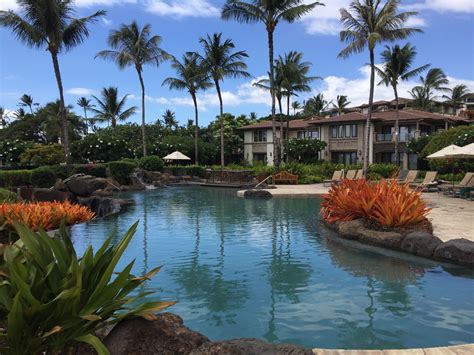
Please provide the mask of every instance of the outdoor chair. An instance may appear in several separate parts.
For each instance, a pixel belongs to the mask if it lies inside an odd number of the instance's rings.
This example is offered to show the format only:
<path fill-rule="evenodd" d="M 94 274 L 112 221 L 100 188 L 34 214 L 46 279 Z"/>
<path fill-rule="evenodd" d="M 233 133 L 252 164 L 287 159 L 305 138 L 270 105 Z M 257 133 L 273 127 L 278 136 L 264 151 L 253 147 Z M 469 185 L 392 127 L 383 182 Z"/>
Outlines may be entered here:
<path fill-rule="evenodd" d="M 400 170 L 397 178 L 393 179 L 396 180 L 400 181 L 398 182 L 402 182 L 406 179 L 409 172 L 409 170 Z"/>
<path fill-rule="evenodd" d="M 355 179 L 362 179 L 363 177 L 363 169 L 358 169 L 356 173 Z"/>
<path fill-rule="evenodd" d="M 453 194 L 454 197 L 458 191 L 459 195 L 462 189 L 469 189 L 474 187 L 474 173 L 470 172 L 467 172 L 464 177 L 459 184 L 455 185 L 447 183 L 445 183 L 440 186 L 439 187 L 439 191 L 444 193 L 447 194 Z"/>
<path fill-rule="evenodd" d="M 333 174 L 331 179 L 329 180 L 324 180 L 323 182 L 323 186 L 328 186 L 325 184 L 329 184 L 330 185 L 339 183 L 342 180 L 343 176 L 343 170 L 335 170 Z"/>
<path fill-rule="evenodd" d="M 398 180 L 403 184 L 411 184 L 415 182 L 418 175 L 418 170 L 409 170 L 404 180 Z"/>
<path fill-rule="evenodd" d="M 354 180 L 356 178 L 357 170 L 348 170 L 345 177 L 347 179 Z"/>
<path fill-rule="evenodd" d="M 423 181 L 420 183 L 411 183 L 409 184 L 411 188 L 417 189 L 423 191 L 430 191 L 430 188 L 436 188 L 438 184 L 436 181 L 437 173 L 436 171 L 427 171 Z"/>

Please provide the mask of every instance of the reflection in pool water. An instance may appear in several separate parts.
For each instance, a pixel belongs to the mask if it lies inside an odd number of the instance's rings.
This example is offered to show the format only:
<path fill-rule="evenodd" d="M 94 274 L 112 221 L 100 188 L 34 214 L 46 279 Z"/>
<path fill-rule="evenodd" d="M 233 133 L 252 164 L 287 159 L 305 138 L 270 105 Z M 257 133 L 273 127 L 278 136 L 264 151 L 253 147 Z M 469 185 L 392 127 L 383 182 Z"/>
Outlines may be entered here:
<path fill-rule="evenodd" d="M 123 259 L 121 267 L 136 257 L 135 273 L 142 273 L 155 266 L 164 264 L 162 271 L 146 286 L 146 290 L 155 292 L 156 298 L 179 301 L 169 310 L 182 316 L 186 325 L 216 340 L 240 337 L 255 337 L 274 342 L 292 342 L 308 347 L 345 348 L 396 348 L 440 346 L 474 342 L 474 275 L 472 271 L 460 268 L 447 269 L 430 262 L 386 256 L 339 243 L 326 237 L 330 233 L 318 222 L 319 199 L 311 198 L 261 200 L 245 200 L 235 197 L 235 190 L 194 187 L 185 187 L 126 194 L 137 203 L 120 215 L 94 221 L 73 227 L 73 239 L 81 254 L 88 244 L 98 247 L 110 233 L 118 239 L 134 221 L 140 219 L 140 226 Z"/>

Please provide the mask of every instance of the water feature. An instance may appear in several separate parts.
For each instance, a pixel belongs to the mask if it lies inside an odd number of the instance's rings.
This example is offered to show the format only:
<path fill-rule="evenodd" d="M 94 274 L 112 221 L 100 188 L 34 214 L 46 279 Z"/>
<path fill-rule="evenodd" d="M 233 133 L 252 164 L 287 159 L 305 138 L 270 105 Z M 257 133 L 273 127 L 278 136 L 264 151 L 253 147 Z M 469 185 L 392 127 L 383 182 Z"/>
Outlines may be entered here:
<path fill-rule="evenodd" d="M 136 201 L 126 212 L 73 227 L 73 241 L 81 254 L 89 243 L 97 248 L 110 233 L 118 238 L 139 218 L 140 226 L 123 259 L 122 267 L 136 257 L 135 273 L 140 274 L 157 265 L 164 265 L 162 271 L 149 282 L 146 290 L 156 292 L 156 299 L 179 301 L 169 310 L 182 316 L 186 325 L 216 340 L 244 337 L 255 337 L 274 342 L 291 342 L 307 347 L 344 348 L 398 348 L 440 346 L 474 342 L 474 273 L 468 269 L 442 266 L 426 261 L 392 257 L 342 244 L 327 238 L 328 231 L 320 224 L 318 215 L 320 199 L 314 198 L 247 200 L 236 197 L 235 190 L 197 187 L 182 187 L 124 194 Z"/>

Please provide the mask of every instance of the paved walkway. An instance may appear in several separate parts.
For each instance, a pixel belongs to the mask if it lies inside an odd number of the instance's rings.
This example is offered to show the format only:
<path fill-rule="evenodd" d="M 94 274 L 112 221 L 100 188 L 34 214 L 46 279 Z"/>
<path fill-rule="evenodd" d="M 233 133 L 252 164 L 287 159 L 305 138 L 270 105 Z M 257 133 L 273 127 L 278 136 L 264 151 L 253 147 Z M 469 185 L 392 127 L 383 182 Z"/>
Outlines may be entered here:
<path fill-rule="evenodd" d="M 432 210 L 428 217 L 433 226 L 434 235 L 445 241 L 458 238 L 465 238 L 474 241 L 474 201 L 471 201 L 458 198 L 449 197 L 435 192 L 424 193 L 423 197 Z M 267 189 L 274 197 L 300 197 L 317 196 L 326 193 L 330 187 L 324 187 L 323 184 L 311 184 L 309 185 L 278 185 L 277 188 Z M 244 190 L 238 192 L 238 196 L 243 197 Z"/>
<path fill-rule="evenodd" d="M 474 353 L 474 344 L 468 344 L 466 345 L 452 346 L 448 347 L 428 348 L 407 349 L 401 350 L 342 350 L 320 349 L 313 349 L 313 353 L 319 355 L 406 355 L 404 354 L 411 355 L 466 355 Z"/>

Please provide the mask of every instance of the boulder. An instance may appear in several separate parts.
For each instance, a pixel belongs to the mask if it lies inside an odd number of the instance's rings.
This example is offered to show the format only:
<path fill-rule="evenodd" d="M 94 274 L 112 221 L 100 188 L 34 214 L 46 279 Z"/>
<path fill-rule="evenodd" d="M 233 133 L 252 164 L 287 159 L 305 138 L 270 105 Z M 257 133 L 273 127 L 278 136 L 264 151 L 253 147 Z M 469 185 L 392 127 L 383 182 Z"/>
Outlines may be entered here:
<path fill-rule="evenodd" d="M 34 188 L 32 192 L 32 201 L 55 201 L 62 202 L 66 201 L 75 202 L 76 200 L 75 196 L 68 192 L 61 191 L 53 189 L 43 188 Z"/>
<path fill-rule="evenodd" d="M 402 241 L 404 237 L 402 234 L 394 232 L 387 232 L 375 230 L 368 229 L 364 227 L 359 229 L 358 234 L 360 242 L 377 246 L 396 250 L 400 249 Z"/>
<path fill-rule="evenodd" d="M 183 321 L 179 316 L 169 313 L 157 314 L 157 320 L 150 321 L 140 318 L 125 320 L 116 325 L 105 339 L 104 343 L 111 355 L 153 354 L 168 355 L 175 355 L 188 354 L 210 340 L 203 335 L 193 331 L 183 325 Z"/>
<path fill-rule="evenodd" d="M 54 189 L 60 191 L 66 192 L 69 191 L 66 184 L 61 180 L 57 180 L 54 186 Z"/>
<path fill-rule="evenodd" d="M 64 181 L 69 191 L 75 195 L 83 197 L 90 196 L 93 192 L 97 190 L 106 188 L 108 185 L 107 179 L 81 174 L 75 174 L 70 177 Z"/>
<path fill-rule="evenodd" d="M 463 238 L 458 239 L 454 239 L 440 244 L 435 250 L 434 255 L 437 259 L 445 260 L 453 263 L 467 266 L 474 267 L 474 242 Z"/>
<path fill-rule="evenodd" d="M 362 219 L 355 219 L 357 220 L 347 221 L 340 221 L 337 225 L 337 230 L 340 236 L 347 239 L 357 239 L 359 238 L 359 234 L 361 229 L 365 228 Z"/>
<path fill-rule="evenodd" d="M 265 190 L 257 189 L 254 189 L 250 190 L 246 190 L 244 193 L 244 198 L 255 199 L 269 199 L 273 197 L 271 193 Z"/>
<path fill-rule="evenodd" d="M 103 217 L 111 214 L 118 213 L 121 209 L 121 205 L 117 200 L 107 197 L 93 196 L 88 197 L 78 197 L 77 200 L 79 204 L 87 207 L 96 214 L 97 217 Z"/>
<path fill-rule="evenodd" d="M 401 244 L 401 250 L 412 254 L 428 258 L 433 256 L 435 250 L 442 242 L 440 239 L 427 232 L 413 232 L 406 235 Z"/>
<path fill-rule="evenodd" d="M 92 194 L 92 196 L 106 197 L 110 197 L 113 196 L 114 190 L 115 189 L 101 189 L 94 191 Z"/>
<path fill-rule="evenodd" d="M 289 355 L 313 355 L 312 351 L 290 344 L 272 344 L 256 339 L 236 339 L 232 340 L 219 342 L 211 342 L 205 343 L 195 350 L 190 353 L 190 355 L 218 355 L 222 354 L 231 355 Z"/>

